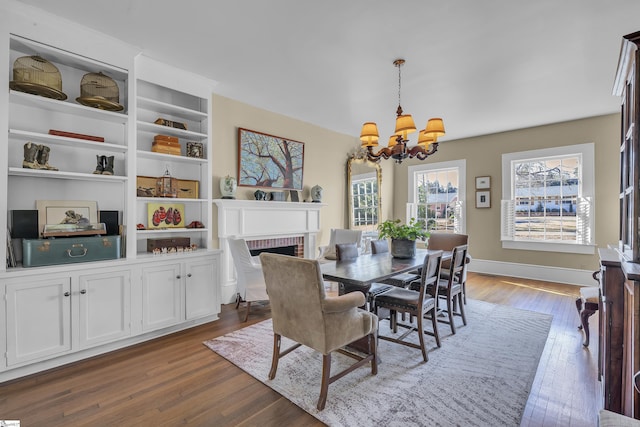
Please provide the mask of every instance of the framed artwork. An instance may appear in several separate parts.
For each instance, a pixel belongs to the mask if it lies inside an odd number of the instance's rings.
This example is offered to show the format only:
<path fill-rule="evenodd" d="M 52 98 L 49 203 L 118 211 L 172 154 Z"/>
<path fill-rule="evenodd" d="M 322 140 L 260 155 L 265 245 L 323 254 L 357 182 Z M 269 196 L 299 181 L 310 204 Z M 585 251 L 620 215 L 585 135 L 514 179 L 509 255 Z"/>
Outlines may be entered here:
<path fill-rule="evenodd" d="M 198 158 L 204 158 L 204 147 L 202 143 L 196 142 L 187 142 L 186 145 L 186 153 L 187 157 Z"/>
<path fill-rule="evenodd" d="M 299 202 L 299 196 L 298 191 L 294 190 L 292 190 L 288 193 L 290 193 L 290 201 L 293 202 Z"/>
<path fill-rule="evenodd" d="M 490 176 L 480 176 L 475 178 L 476 180 L 476 189 L 490 189 L 491 184 L 490 183 Z"/>
<path fill-rule="evenodd" d="M 238 186 L 270 188 L 302 191 L 304 154 L 304 143 L 255 131 L 239 128 L 238 137 Z"/>
<path fill-rule="evenodd" d="M 486 190 L 488 191 L 476 191 L 476 208 L 491 208 L 490 191 Z"/>
<path fill-rule="evenodd" d="M 36 205 L 38 212 L 38 226 L 40 235 L 43 233 L 45 225 L 65 224 L 93 224 L 98 223 L 98 218 L 97 201 L 55 200 L 37 200 Z"/>
<path fill-rule="evenodd" d="M 148 203 L 147 208 L 148 218 L 147 229 L 183 228 L 185 227 L 184 208 L 184 204 L 180 203 L 160 202 L 162 203 Z"/>

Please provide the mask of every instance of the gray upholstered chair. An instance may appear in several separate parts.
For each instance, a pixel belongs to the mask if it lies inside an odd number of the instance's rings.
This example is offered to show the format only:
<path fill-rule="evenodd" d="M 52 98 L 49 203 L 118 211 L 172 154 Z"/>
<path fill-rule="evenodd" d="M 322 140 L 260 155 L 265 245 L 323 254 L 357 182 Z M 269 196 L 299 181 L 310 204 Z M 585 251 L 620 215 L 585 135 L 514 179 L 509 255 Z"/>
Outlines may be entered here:
<path fill-rule="evenodd" d="M 468 235 L 464 234 L 448 233 L 431 233 L 427 243 L 427 249 L 430 249 L 446 251 L 452 251 L 454 247 L 462 245 L 468 245 Z M 464 303 L 466 304 L 466 291 L 467 269 L 466 267 L 464 270 L 464 276 L 461 281 L 462 285 L 462 298 Z M 448 260 L 443 261 L 441 274 L 443 279 L 447 279 L 447 275 L 450 267 L 450 261 Z M 467 265 L 472 259 L 467 251 L 466 261 Z"/>
<path fill-rule="evenodd" d="M 376 345 L 378 321 L 376 314 L 357 308 L 365 303 L 364 295 L 359 292 L 333 297 L 326 296 L 319 261 L 263 252 L 260 256 L 271 307 L 274 337 L 274 344 L 269 379 L 275 378 L 280 359 L 302 345 L 312 348 L 323 355 L 321 389 L 317 406 L 318 410 L 324 409 L 330 384 L 356 368 L 370 364 L 372 374 L 377 375 L 377 366 Z M 331 357 L 334 350 L 356 359 L 356 363 L 331 377 Z M 369 354 L 364 356 L 346 351 L 343 347 L 359 339 L 364 339 L 368 341 Z M 284 350 L 280 349 L 282 336 L 288 338 L 296 342 L 289 348 Z"/>
<path fill-rule="evenodd" d="M 329 244 L 326 246 L 320 246 L 318 260 L 336 260 L 336 252 L 335 245 L 343 243 L 355 243 L 360 252 L 362 237 L 362 230 L 340 229 L 331 229 Z"/>
<path fill-rule="evenodd" d="M 397 287 L 379 295 L 375 301 L 376 313 L 380 307 L 390 310 L 390 326 L 395 334 L 398 326 L 408 329 L 400 338 L 379 335 L 379 338 L 411 347 L 421 349 L 424 361 L 428 362 L 428 354 L 424 339 L 425 334 L 434 335 L 437 346 L 441 346 L 437 322 L 437 304 L 436 285 L 439 279 L 443 251 L 437 251 L 426 255 L 423 263 L 418 290 L 413 290 Z M 417 326 L 398 323 L 397 313 L 409 314 L 411 318 L 415 317 Z M 418 332 L 420 345 L 403 340 L 413 331 Z M 431 320 L 433 332 L 425 331 L 423 324 L 424 318 L 428 315 Z"/>
<path fill-rule="evenodd" d="M 228 239 L 229 247 L 236 271 L 237 279 L 236 310 L 242 300 L 246 302 L 246 312 L 244 321 L 246 322 L 249 316 L 251 303 L 255 301 L 264 301 L 269 299 L 267 294 L 261 265 L 258 258 L 252 257 L 244 239 Z"/>

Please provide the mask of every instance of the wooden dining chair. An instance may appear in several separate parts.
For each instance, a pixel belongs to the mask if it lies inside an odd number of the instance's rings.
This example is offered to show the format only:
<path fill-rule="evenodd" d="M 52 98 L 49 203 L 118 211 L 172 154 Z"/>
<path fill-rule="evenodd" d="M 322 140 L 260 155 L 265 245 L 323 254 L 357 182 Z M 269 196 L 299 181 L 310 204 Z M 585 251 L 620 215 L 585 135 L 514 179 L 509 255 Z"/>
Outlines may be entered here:
<path fill-rule="evenodd" d="M 380 283 L 392 285 L 393 286 L 407 288 L 411 283 L 420 279 L 420 275 L 419 272 L 409 272 L 407 273 L 402 273 L 383 280 Z M 389 253 L 389 245 L 388 240 L 384 239 L 380 240 L 371 240 L 371 250 L 372 254 L 385 253 Z"/>
<path fill-rule="evenodd" d="M 382 308 L 390 309 L 390 327 L 395 334 L 399 326 L 408 329 L 399 337 L 386 336 L 379 333 L 378 338 L 411 347 L 421 349 L 424 361 L 428 362 L 428 353 L 425 343 L 424 334 L 435 336 L 437 347 L 441 346 L 437 323 L 437 298 L 436 289 L 439 278 L 443 251 L 435 251 L 426 255 L 423 263 L 419 285 L 417 290 L 413 290 L 396 287 L 378 296 L 375 301 L 376 312 Z M 398 313 L 407 314 L 416 319 L 416 325 L 399 323 L 397 317 Z M 420 346 L 404 339 L 412 332 L 418 332 Z M 431 319 L 433 332 L 425 331 L 423 324 L 426 315 Z"/>

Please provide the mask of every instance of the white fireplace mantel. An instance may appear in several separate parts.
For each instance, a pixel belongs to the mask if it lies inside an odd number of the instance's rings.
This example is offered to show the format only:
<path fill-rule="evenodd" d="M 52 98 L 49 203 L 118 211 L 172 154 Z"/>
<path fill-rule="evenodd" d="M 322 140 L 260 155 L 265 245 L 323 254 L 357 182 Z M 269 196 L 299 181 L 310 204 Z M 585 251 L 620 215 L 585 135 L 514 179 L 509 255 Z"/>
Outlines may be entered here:
<path fill-rule="evenodd" d="M 251 240 L 302 236 L 304 240 L 304 258 L 315 258 L 316 242 L 316 237 L 320 229 L 320 210 L 327 204 L 319 203 L 266 201 L 225 199 L 216 199 L 212 201 L 217 205 L 219 247 L 223 250 L 222 266 L 223 301 L 231 302 L 235 297 L 235 278 L 233 262 L 229 254 L 227 239 L 232 238 L 243 238 L 247 240 Z"/>

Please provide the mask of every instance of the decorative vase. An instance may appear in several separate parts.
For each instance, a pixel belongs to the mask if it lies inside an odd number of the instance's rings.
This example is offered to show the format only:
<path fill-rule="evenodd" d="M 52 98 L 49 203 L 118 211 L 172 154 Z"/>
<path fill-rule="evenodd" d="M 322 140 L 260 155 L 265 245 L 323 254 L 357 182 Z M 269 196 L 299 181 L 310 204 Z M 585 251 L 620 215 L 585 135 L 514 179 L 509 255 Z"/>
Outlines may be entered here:
<path fill-rule="evenodd" d="M 316 185 L 311 188 L 311 194 L 312 202 L 319 203 L 321 202 L 322 196 L 323 188 L 318 185 Z"/>
<path fill-rule="evenodd" d="M 220 180 L 220 190 L 222 195 L 222 199 L 235 199 L 235 195 L 237 187 L 237 182 L 235 178 L 228 175 Z"/>
<path fill-rule="evenodd" d="M 390 251 L 393 257 L 398 258 L 411 258 L 415 257 L 416 249 L 416 241 L 407 239 L 391 239 L 391 246 Z"/>

